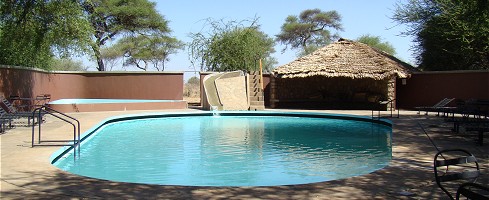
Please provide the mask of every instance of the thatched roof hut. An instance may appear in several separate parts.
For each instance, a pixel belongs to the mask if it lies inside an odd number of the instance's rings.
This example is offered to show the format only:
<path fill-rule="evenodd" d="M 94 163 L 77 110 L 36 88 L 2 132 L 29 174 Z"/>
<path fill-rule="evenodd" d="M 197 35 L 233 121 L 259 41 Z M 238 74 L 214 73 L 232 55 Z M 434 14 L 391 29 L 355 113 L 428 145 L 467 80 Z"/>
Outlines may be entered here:
<path fill-rule="evenodd" d="M 417 71 L 417 69 L 384 52 L 375 49 L 365 44 L 344 39 L 340 39 L 339 41 L 323 47 L 308 55 L 297 59 L 273 70 L 274 77 L 271 94 L 272 92 L 271 102 L 280 102 L 284 105 L 299 105 L 313 107 L 312 105 L 318 105 L 346 109 L 350 108 L 361 109 L 365 109 L 375 104 L 380 100 L 386 100 L 395 99 L 395 86 L 397 78 L 408 78 L 413 71 Z"/>
<path fill-rule="evenodd" d="M 400 78 L 405 78 L 409 76 L 410 71 L 417 70 L 411 66 L 384 52 L 372 48 L 365 44 L 344 39 L 340 39 L 339 41 L 323 47 L 308 55 L 297 59 L 289 63 L 272 70 L 275 76 L 281 78 L 301 78 L 313 76 L 338 77 L 347 77 L 355 79 L 364 78 L 371 78 L 377 80 L 385 79 L 394 75 Z"/>

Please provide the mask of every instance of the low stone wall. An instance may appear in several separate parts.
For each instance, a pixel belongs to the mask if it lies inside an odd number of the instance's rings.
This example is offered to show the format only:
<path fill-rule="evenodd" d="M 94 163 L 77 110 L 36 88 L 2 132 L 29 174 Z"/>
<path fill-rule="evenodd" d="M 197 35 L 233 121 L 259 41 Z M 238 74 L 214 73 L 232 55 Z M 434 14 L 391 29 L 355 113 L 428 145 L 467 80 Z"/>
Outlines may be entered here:
<path fill-rule="evenodd" d="M 4 66 L 0 66 L 0 93 L 7 97 L 13 95 L 23 97 L 36 97 L 37 95 L 50 94 L 51 100 L 71 98 L 95 98 L 118 99 L 149 99 L 172 100 L 183 100 L 183 72 L 52 72 L 36 69 Z"/>
<path fill-rule="evenodd" d="M 484 99 L 489 100 L 489 70 L 480 71 L 450 71 L 424 72 L 414 73 L 410 78 L 403 80 L 401 79 L 397 80 L 396 89 L 397 101 L 398 107 L 405 109 L 412 109 L 418 106 L 432 106 L 436 103 L 445 98 L 456 98 L 457 100 L 480 99 Z M 455 102 L 451 106 L 455 106 Z"/>
<path fill-rule="evenodd" d="M 111 111 L 115 111 L 138 110 L 152 110 L 175 109 L 187 109 L 187 102 L 180 100 L 182 101 L 174 100 L 176 101 L 160 102 L 139 102 L 129 103 L 131 102 L 125 103 L 102 103 L 94 104 L 96 103 L 88 104 L 50 104 L 49 107 L 53 109 L 64 113 L 83 112 L 90 112 Z"/>

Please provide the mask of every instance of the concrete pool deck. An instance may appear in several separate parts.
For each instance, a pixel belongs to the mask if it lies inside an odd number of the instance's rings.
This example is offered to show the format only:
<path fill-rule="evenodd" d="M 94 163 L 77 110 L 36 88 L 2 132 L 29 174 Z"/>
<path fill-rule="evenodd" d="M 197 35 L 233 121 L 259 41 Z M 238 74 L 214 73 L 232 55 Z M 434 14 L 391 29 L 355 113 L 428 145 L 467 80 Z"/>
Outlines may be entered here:
<path fill-rule="evenodd" d="M 489 145 L 487 139 L 484 146 L 477 146 L 473 138 L 463 137 L 450 131 L 451 124 L 443 122 L 442 118 L 431 115 L 417 115 L 415 111 L 401 111 L 400 119 L 392 118 L 393 124 L 393 159 L 388 167 L 366 175 L 333 181 L 300 185 L 264 187 L 202 187 L 168 186 L 137 184 L 114 182 L 82 177 L 65 172 L 55 167 L 50 164 L 50 156 L 61 147 L 37 147 L 31 148 L 31 127 L 18 126 L 0 135 L 1 151 L 1 166 L 0 199 L 7 199 L 433 199 L 446 198 L 445 194 L 436 186 L 432 169 L 433 157 L 437 151 L 431 141 L 440 149 L 453 148 L 464 148 L 473 153 L 481 164 L 482 174 L 478 182 L 489 186 Z M 199 110 L 187 109 L 183 110 L 137 111 L 92 112 L 68 114 L 80 120 L 82 133 L 108 117 L 130 114 L 150 112 L 199 112 Z M 48 117 L 43 126 L 43 135 L 48 139 L 69 139 L 72 135 L 72 126 Z M 371 116 L 371 111 L 339 111 L 321 110 L 320 112 L 361 115 Z"/>

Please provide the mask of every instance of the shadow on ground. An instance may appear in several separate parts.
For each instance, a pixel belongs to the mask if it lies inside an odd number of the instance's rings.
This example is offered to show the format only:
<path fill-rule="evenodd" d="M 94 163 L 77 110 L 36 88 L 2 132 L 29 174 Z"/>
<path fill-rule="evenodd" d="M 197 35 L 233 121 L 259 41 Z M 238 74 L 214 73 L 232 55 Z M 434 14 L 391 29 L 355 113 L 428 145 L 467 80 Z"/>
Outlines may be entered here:
<path fill-rule="evenodd" d="M 406 115 L 394 120 L 393 143 L 393 159 L 390 166 L 367 175 L 332 181 L 311 184 L 284 186 L 262 187 L 200 187 L 151 185 L 113 182 L 76 176 L 59 170 L 44 173 L 42 172 L 20 171 L 2 177 L 2 187 L 8 185 L 10 189 L 2 192 L 2 198 L 7 199 L 134 199 L 288 199 L 441 199 L 446 198 L 445 194 L 435 185 L 432 165 L 433 157 L 437 150 L 428 138 L 431 138 L 438 148 L 466 148 L 473 152 L 482 164 L 483 176 L 480 180 L 483 184 L 488 184 L 488 146 L 476 146 L 472 140 L 462 135 L 457 135 L 449 130 L 449 124 L 444 123 L 437 118 L 415 115 Z"/>
<path fill-rule="evenodd" d="M 423 198 L 435 198 L 441 194 L 432 185 L 431 174 L 421 171 L 405 170 L 395 167 L 388 168 L 365 176 L 313 184 L 286 186 L 262 187 L 198 187 L 176 186 L 166 186 L 122 183 L 79 177 L 62 172 L 51 175 L 39 173 L 22 173 L 22 177 L 2 177 L 3 181 L 16 185 L 18 189 L 2 193 L 2 198 L 11 199 L 41 199 L 78 198 L 101 199 L 223 199 L 248 199 L 252 198 L 265 199 L 325 199 L 338 198 L 361 199 L 389 199 L 394 198 L 398 199 Z M 421 189 L 426 190 L 426 187 L 432 187 L 433 193 L 429 192 L 420 194 L 415 194 Z M 34 182 L 24 183 L 14 183 L 21 179 L 39 180 Z M 411 159 L 404 161 L 411 164 Z"/>

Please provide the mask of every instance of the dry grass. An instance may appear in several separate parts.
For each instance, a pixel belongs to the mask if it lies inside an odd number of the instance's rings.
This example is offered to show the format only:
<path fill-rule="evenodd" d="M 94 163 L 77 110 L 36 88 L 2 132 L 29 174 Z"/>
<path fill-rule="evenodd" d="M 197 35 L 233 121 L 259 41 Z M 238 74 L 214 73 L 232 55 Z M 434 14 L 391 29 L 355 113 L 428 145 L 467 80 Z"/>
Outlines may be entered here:
<path fill-rule="evenodd" d="M 187 101 L 190 104 L 200 104 L 200 81 L 197 81 L 193 80 L 195 81 L 190 81 L 185 84 L 184 87 L 183 99 Z"/>

